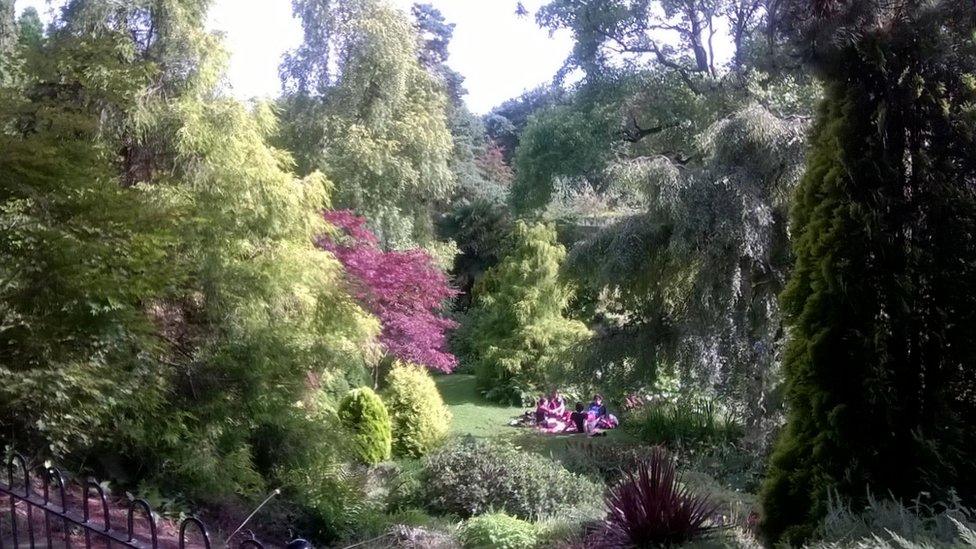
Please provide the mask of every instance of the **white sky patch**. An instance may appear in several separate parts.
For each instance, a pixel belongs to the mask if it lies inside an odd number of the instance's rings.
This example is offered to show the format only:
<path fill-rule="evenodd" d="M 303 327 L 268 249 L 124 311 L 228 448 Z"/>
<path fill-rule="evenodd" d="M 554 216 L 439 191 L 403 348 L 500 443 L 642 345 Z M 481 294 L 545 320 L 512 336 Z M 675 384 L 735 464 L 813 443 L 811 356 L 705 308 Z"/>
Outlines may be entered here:
<path fill-rule="evenodd" d="M 448 64 L 464 76 L 469 108 L 476 113 L 484 113 L 503 101 L 551 80 L 569 54 L 573 40 L 567 31 L 550 37 L 547 31 L 537 27 L 532 17 L 520 18 L 515 16 L 516 0 L 427 0 L 443 12 L 447 21 L 456 25 Z M 231 57 L 227 78 L 233 95 L 241 99 L 276 97 L 280 92 L 278 69 L 283 53 L 300 45 L 301 37 L 300 23 L 291 16 L 291 0 L 215 0 L 208 18 L 208 28 L 222 32 Z M 18 13 L 28 6 L 34 6 L 46 21 L 50 20 L 51 6 L 61 6 L 61 0 L 15 0 Z M 532 14 L 546 0 L 530 0 L 522 2 Z M 414 0 L 390 0 L 399 7 L 408 11 Z"/>

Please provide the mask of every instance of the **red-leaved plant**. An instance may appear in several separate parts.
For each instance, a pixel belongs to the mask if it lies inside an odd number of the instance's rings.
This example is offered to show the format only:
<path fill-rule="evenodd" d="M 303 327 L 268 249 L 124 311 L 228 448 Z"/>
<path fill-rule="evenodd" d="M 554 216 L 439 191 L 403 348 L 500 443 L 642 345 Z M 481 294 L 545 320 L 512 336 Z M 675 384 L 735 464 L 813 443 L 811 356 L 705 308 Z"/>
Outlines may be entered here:
<path fill-rule="evenodd" d="M 605 541 L 606 546 L 635 547 L 664 547 L 682 544 L 705 534 L 716 527 L 712 522 L 719 507 L 705 496 L 695 494 L 682 484 L 673 460 L 665 449 L 657 447 L 609 491 L 605 499 L 608 513 L 606 520 Z"/>
<path fill-rule="evenodd" d="M 437 267 L 429 254 L 423 250 L 385 251 L 379 247 L 377 236 L 366 226 L 365 219 L 348 210 L 324 211 L 324 217 L 338 232 L 319 237 L 317 245 L 334 254 L 344 266 L 349 277 L 354 295 L 361 304 L 380 319 L 382 326 L 380 341 L 388 354 L 397 359 L 422 365 L 441 372 L 451 372 L 458 362 L 446 349 L 446 332 L 456 327 L 456 323 L 442 315 L 445 302 L 458 293 L 450 286 L 447 276 Z"/>

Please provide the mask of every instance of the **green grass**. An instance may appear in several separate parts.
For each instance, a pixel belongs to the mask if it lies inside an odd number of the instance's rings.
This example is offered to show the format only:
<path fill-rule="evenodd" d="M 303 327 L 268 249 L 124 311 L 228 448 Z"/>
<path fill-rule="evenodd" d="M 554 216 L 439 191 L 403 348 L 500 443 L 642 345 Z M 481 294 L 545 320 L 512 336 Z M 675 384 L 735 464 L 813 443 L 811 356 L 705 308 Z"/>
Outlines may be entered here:
<path fill-rule="evenodd" d="M 452 434 L 461 435 L 470 435 L 481 438 L 488 438 L 514 435 L 519 429 L 509 426 L 509 421 L 525 412 L 525 408 L 495 405 L 484 400 L 478 392 L 474 375 L 454 374 L 435 377 L 435 380 L 445 403 L 453 415 Z"/>

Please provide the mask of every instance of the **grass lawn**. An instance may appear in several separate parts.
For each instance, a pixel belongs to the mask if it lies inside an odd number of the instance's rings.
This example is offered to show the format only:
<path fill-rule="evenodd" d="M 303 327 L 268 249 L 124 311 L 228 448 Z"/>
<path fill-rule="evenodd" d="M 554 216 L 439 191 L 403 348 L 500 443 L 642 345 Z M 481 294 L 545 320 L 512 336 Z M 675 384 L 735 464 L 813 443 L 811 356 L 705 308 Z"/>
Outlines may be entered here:
<path fill-rule="evenodd" d="M 508 425 L 512 418 L 523 413 L 528 408 L 496 405 L 485 401 L 478 392 L 474 375 L 458 374 L 437 376 L 435 380 L 445 403 L 453 415 L 452 434 L 480 437 L 491 437 L 510 436 L 521 430 Z"/>
<path fill-rule="evenodd" d="M 477 390 L 475 376 L 464 374 L 438 375 L 435 380 L 443 399 L 453 415 L 452 434 L 463 436 L 469 435 L 481 438 L 507 438 L 527 449 L 544 454 L 558 454 L 571 440 L 581 441 L 584 437 L 578 434 L 556 435 L 545 435 L 533 429 L 511 427 L 508 422 L 525 412 L 529 408 L 497 405 L 484 400 Z M 588 439 L 597 444 L 605 444 L 611 442 L 633 442 L 620 428 L 608 432 L 608 436 Z"/>

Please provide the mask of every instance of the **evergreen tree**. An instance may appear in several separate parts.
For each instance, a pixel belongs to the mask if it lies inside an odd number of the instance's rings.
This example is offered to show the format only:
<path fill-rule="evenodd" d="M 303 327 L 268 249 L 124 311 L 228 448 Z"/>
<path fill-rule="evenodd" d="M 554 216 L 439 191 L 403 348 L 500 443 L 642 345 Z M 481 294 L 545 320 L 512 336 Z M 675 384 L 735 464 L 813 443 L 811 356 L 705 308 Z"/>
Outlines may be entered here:
<path fill-rule="evenodd" d="M 974 421 L 976 417 L 976 381 L 971 364 L 976 347 L 976 300 L 971 290 L 976 281 L 976 161 L 973 156 L 976 67 L 971 31 L 972 8 L 952 1 L 920 3 L 906 1 L 890 3 L 795 2 L 787 6 L 794 36 L 827 86 L 827 95 L 819 113 L 806 173 L 796 194 L 792 222 L 796 266 L 781 300 L 790 326 L 784 367 L 790 408 L 787 426 L 777 444 L 763 492 L 764 528 L 771 541 L 798 543 L 809 537 L 827 510 L 830 495 L 863 502 L 868 491 L 910 500 L 924 491 L 943 499 L 951 488 L 967 502 L 976 497 Z"/>
<path fill-rule="evenodd" d="M 546 386 L 547 370 L 566 350 L 589 337 L 589 331 L 583 323 L 563 317 L 563 313 L 573 293 L 559 277 L 560 266 L 566 254 L 565 248 L 557 242 L 555 229 L 547 225 L 517 222 L 513 230 L 510 246 L 500 263 L 489 271 L 474 289 L 474 307 L 470 310 L 463 337 L 470 338 L 469 358 L 474 362 L 480 386 L 489 399 L 521 403 L 531 392 Z"/>
<path fill-rule="evenodd" d="M 18 42 L 22 47 L 35 49 L 39 47 L 44 37 L 44 32 L 43 25 L 38 14 L 37 10 L 32 7 L 28 7 L 21 14 L 18 20 Z"/>

